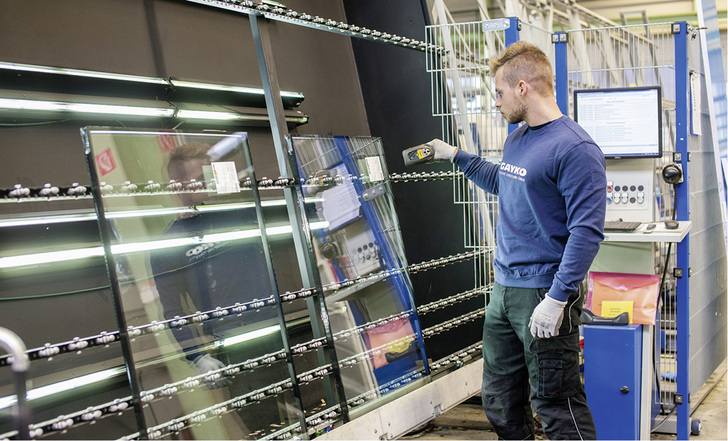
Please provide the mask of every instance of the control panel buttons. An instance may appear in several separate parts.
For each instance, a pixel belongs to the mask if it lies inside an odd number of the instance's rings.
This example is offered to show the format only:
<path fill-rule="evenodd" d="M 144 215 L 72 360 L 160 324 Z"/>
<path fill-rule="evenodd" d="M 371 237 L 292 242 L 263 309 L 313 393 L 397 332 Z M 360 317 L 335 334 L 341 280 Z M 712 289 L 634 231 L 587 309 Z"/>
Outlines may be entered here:
<path fill-rule="evenodd" d="M 631 184 L 625 185 L 614 185 L 614 181 L 607 181 L 607 204 L 644 204 L 646 200 L 645 187 L 644 185 Z"/>

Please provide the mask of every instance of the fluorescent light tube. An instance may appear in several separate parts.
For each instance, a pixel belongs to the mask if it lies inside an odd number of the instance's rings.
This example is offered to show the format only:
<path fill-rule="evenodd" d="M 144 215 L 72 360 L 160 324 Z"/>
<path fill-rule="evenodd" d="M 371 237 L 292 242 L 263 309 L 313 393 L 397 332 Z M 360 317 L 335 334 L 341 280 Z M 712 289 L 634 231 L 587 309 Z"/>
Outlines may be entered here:
<path fill-rule="evenodd" d="M 0 228 L 24 226 L 43 225 L 75 222 L 91 220 L 96 220 L 96 215 L 92 213 L 85 214 L 62 216 L 43 216 L 30 218 L 10 219 L 0 219 Z"/>
<path fill-rule="evenodd" d="M 257 88 L 240 86 L 222 85 L 196 82 L 171 79 L 170 82 L 173 86 L 180 87 L 185 87 L 199 89 L 236 92 L 239 93 L 244 93 L 261 95 L 265 94 L 263 88 Z M 304 95 L 298 92 L 282 91 L 280 93 L 282 97 L 300 98 L 304 98 Z"/>
<path fill-rule="evenodd" d="M 200 243 L 199 237 L 192 237 L 190 238 L 183 238 L 152 241 L 111 245 L 111 253 L 116 255 L 123 254 L 128 254 L 138 252 L 149 251 L 163 249 L 195 244 Z"/>
<path fill-rule="evenodd" d="M 0 69 L 53 74 L 57 74 L 93 78 L 118 80 L 154 84 L 166 85 L 169 83 L 164 79 L 151 77 L 103 72 L 45 66 L 22 64 L 18 63 L 0 62 Z"/>
<path fill-rule="evenodd" d="M 200 243 L 211 243 L 232 240 L 239 240 L 257 237 L 261 236 L 261 229 L 242 230 L 223 233 L 215 233 L 196 237 L 162 240 L 111 245 L 112 254 L 119 255 L 163 249 Z M 105 255 L 103 247 L 95 247 L 40 253 L 4 257 L 0 257 L 0 269 L 12 268 L 40 264 L 77 260 Z M 274 236 L 292 233 L 292 228 L 290 224 L 280 226 L 266 227 L 267 236 Z M 327 221 L 312 222 L 310 226 L 311 230 L 315 230 L 327 228 L 329 224 Z"/>
<path fill-rule="evenodd" d="M 83 113 L 95 113 L 121 115 L 149 116 L 164 117 L 170 117 L 174 115 L 174 109 L 143 107 L 99 104 L 81 103 L 69 103 L 66 105 L 68 111 Z"/>
<path fill-rule="evenodd" d="M 105 104 L 73 102 L 53 101 L 22 99 L 0 98 L 0 109 L 24 111 L 67 112 L 93 114 L 99 114 L 124 116 L 161 117 L 173 117 L 189 119 L 228 121 L 269 121 L 267 114 L 255 114 L 240 112 L 226 112 L 180 109 L 160 107 L 153 107 Z M 286 116 L 286 122 L 304 124 L 308 122 L 308 116 Z"/>
<path fill-rule="evenodd" d="M 185 213 L 194 213 L 215 212 L 235 210 L 243 208 L 251 208 L 255 205 L 251 202 L 246 202 L 242 203 L 221 205 L 202 205 L 195 208 L 185 207 L 121 211 L 117 212 L 107 212 L 105 216 L 108 219 L 119 219 L 141 217 L 148 217 L 170 215 L 177 215 Z M 0 228 L 54 224 L 96 220 L 98 218 L 95 213 L 90 212 L 85 214 L 79 214 L 63 216 L 42 216 L 29 218 L 9 219 L 0 219 Z M 261 206 L 265 207 L 280 206 L 286 206 L 286 201 L 282 199 L 261 201 Z M 323 198 L 307 198 L 305 203 L 322 202 Z"/>
<path fill-rule="evenodd" d="M 280 331 L 280 325 L 274 325 L 231 337 L 225 338 L 217 342 L 216 346 L 230 346 L 239 343 L 252 340 L 257 338 L 275 333 Z"/>
<path fill-rule="evenodd" d="M 76 388 L 106 380 L 125 373 L 126 369 L 120 367 L 105 370 L 63 381 L 28 390 L 27 395 L 27 400 L 34 400 L 75 389 Z M 0 410 L 14 405 L 17 401 L 17 397 L 14 395 L 0 398 Z"/>
<path fill-rule="evenodd" d="M 261 121 L 269 121 L 268 115 L 228 112 L 206 111 L 179 109 L 175 115 L 178 118 L 212 120 L 218 120 Z M 308 122 L 308 117 L 306 116 L 297 117 L 293 116 L 285 116 L 286 122 L 304 124 Z"/>
<path fill-rule="evenodd" d="M 104 251 L 102 247 L 92 247 L 90 248 L 83 248 L 51 252 L 20 255 L 0 258 L 0 269 L 17 267 L 40 264 L 76 260 L 93 257 L 104 256 Z"/>
<path fill-rule="evenodd" d="M 148 116 L 163 117 L 172 117 L 174 114 L 174 109 L 149 107 L 113 105 L 101 104 L 65 102 L 0 98 L 0 109 L 43 111 L 88 113 L 118 115 Z"/>
<path fill-rule="evenodd" d="M 261 88 L 218 84 L 153 77 L 76 69 L 6 62 L 0 62 L 0 69 L 51 74 L 56 74 L 81 77 L 124 81 L 140 83 L 155 84 L 166 86 L 171 85 L 177 87 L 182 87 L 196 89 L 224 91 L 259 95 L 263 95 L 265 91 Z M 303 99 L 304 95 L 300 92 L 284 91 L 280 91 L 282 97 L 297 98 Z"/>
<path fill-rule="evenodd" d="M 267 121 L 269 117 L 260 115 L 247 115 L 231 112 L 203 111 L 191 110 L 178 110 L 175 116 L 179 118 L 196 119 L 221 120 L 252 120 Z"/>

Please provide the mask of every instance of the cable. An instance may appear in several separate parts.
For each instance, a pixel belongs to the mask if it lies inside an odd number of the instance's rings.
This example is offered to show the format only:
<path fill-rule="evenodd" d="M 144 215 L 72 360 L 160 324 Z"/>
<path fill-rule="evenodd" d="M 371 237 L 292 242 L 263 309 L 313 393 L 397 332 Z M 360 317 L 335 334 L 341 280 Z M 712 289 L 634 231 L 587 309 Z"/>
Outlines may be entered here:
<path fill-rule="evenodd" d="M 36 126 L 61 123 L 69 121 L 71 121 L 67 119 L 62 120 L 46 121 L 41 122 L 23 123 L 0 123 L 0 127 L 15 127 Z"/>
<path fill-rule="evenodd" d="M 666 281 L 667 269 L 668 269 L 672 246 L 672 242 L 669 242 L 666 254 L 661 277 L 660 286 L 658 292 L 661 296 L 664 292 L 664 286 Z M 661 384 L 661 379 L 659 378 L 657 366 L 655 359 L 657 348 L 654 344 L 652 358 L 653 372 L 655 376 L 657 392 L 659 397 L 661 398 L 662 391 Z M 677 184 L 673 184 L 673 204 L 671 216 L 672 220 L 676 220 L 676 208 Z M 660 402 L 660 409 L 664 414 L 664 406 L 662 402 Z"/>
<path fill-rule="evenodd" d="M 662 274 L 661 279 L 660 288 L 659 292 L 662 293 L 663 291 L 666 278 L 667 269 L 671 251 L 672 243 L 673 242 L 669 242 Z M 677 193 L 676 184 L 673 184 L 673 200 L 672 217 L 671 215 L 672 220 L 676 220 L 676 197 Z"/>
<path fill-rule="evenodd" d="M 7 301 L 27 300 L 36 299 L 55 297 L 78 294 L 110 288 L 110 285 L 106 285 L 102 286 L 94 287 L 81 290 L 72 291 L 56 293 L 43 294 L 27 296 L 17 297 L 10 297 L 0 298 L 0 302 Z"/>
<path fill-rule="evenodd" d="M 673 406 L 673 407 L 670 411 L 661 422 L 654 426 L 650 428 L 651 433 L 654 432 L 668 420 L 676 410 L 677 406 Z"/>

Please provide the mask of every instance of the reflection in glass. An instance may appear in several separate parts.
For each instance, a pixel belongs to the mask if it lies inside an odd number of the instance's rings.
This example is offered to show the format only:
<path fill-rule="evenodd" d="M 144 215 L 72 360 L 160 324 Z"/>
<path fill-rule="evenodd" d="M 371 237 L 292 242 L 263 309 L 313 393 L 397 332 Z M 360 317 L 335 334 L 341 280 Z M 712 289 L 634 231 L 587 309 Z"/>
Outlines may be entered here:
<path fill-rule="evenodd" d="M 354 413 L 381 397 L 404 388 L 429 373 L 419 323 L 415 310 L 399 226 L 395 211 L 380 139 L 364 137 L 310 136 L 292 136 L 288 139 L 294 158 L 292 166 L 296 168 L 303 184 L 303 199 L 316 207 L 307 211 L 308 223 L 326 221 L 327 228 L 311 231 L 311 239 L 325 294 L 325 298 L 347 402 Z"/>

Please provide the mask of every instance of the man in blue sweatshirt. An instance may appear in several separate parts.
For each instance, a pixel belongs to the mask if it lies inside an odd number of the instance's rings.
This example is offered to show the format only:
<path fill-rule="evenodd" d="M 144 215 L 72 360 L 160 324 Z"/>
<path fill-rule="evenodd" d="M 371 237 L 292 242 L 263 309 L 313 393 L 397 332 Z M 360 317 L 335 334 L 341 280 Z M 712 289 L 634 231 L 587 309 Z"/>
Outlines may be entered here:
<path fill-rule="evenodd" d="M 584 130 L 560 111 L 554 98 L 552 66 L 542 51 L 530 43 L 519 42 L 508 47 L 500 57 L 491 60 L 491 74 L 495 76 L 496 106 L 509 124 L 524 123 L 506 138 L 501 164 L 492 163 L 437 140 L 427 143 L 435 150 L 435 160 L 450 160 L 460 167 L 467 178 L 483 189 L 498 196 L 497 247 L 494 260 L 495 282 L 485 315 L 483 337 L 484 364 L 482 398 L 486 415 L 501 439 L 534 439 L 535 430 L 532 406 L 542 420 L 544 433 L 551 439 L 596 439 L 596 433 L 579 374 L 579 319 L 583 302 L 579 288 L 602 242 L 606 203 L 605 161 L 599 148 Z"/>

